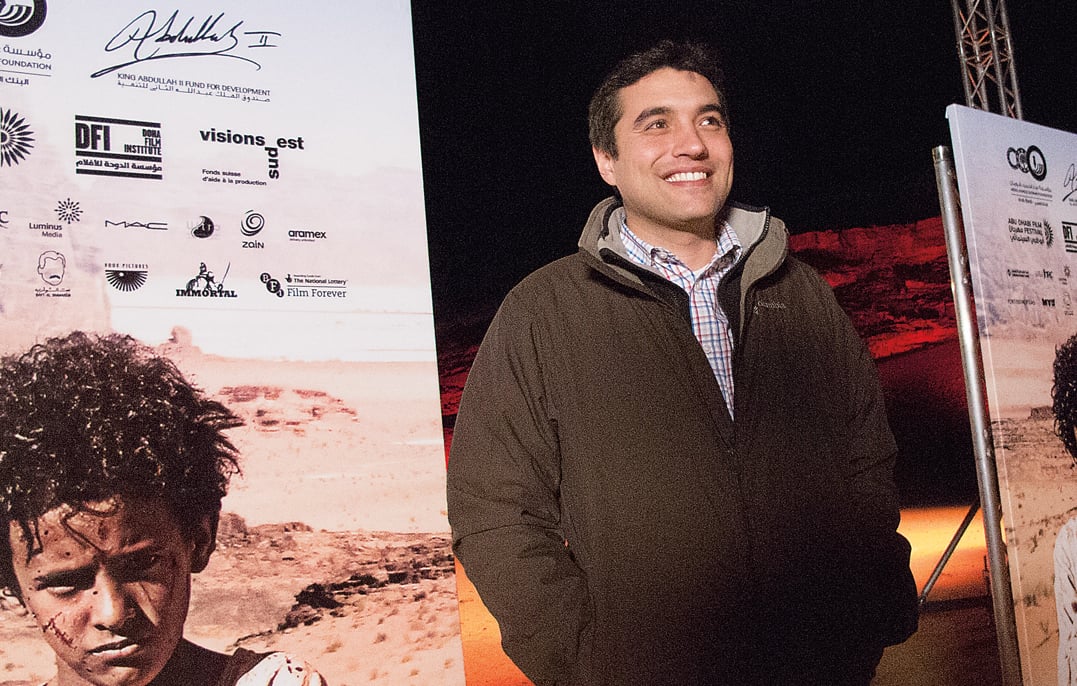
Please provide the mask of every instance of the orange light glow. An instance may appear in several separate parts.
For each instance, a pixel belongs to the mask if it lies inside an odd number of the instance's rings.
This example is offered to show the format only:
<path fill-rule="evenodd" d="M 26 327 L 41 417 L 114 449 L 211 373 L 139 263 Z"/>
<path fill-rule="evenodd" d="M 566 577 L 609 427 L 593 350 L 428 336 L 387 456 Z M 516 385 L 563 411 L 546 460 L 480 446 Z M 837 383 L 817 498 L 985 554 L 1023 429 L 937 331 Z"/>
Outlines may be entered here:
<path fill-rule="evenodd" d="M 457 578 L 466 679 L 468 686 L 530 686 L 530 682 L 500 649 L 500 634 L 496 622 L 488 612 L 458 563 Z M 912 548 L 911 566 L 918 589 L 922 590 L 968 511 L 968 506 L 951 506 L 903 509 L 899 531 L 910 541 Z M 928 602 L 983 597 L 988 592 L 984 577 L 986 547 L 983 526 L 982 513 L 978 512 L 940 576 L 928 598 Z"/>

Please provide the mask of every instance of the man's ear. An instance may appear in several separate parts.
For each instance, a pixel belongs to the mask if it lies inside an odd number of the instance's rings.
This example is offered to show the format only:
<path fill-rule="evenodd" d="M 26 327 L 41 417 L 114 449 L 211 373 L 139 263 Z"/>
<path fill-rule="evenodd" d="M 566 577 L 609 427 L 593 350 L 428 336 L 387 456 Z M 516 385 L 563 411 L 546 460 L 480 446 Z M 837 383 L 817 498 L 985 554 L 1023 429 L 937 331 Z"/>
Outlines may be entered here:
<path fill-rule="evenodd" d="M 615 158 L 608 153 L 592 146 L 592 151 L 599 174 L 608 185 L 617 186 L 614 165 Z"/>
<path fill-rule="evenodd" d="M 204 515 L 196 525 L 191 533 L 193 548 L 191 560 L 192 573 L 202 572 L 208 564 L 211 555 L 215 549 L 217 531 L 219 519 L 219 511 L 209 515 Z"/>

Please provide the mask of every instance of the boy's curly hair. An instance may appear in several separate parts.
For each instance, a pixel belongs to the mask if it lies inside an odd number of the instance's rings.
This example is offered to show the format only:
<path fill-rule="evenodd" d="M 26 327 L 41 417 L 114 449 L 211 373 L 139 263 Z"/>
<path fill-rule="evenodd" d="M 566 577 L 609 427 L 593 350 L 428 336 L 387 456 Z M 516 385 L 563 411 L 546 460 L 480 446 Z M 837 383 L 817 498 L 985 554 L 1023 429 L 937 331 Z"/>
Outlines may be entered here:
<path fill-rule="evenodd" d="M 37 546 L 33 522 L 46 512 L 61 505 L 80 506 L 117 495 L 164 500 L 185 535 L 190 535 L 205 516 L 217 517 L 230 477 L 239 471 L 236 449 L 222 432 L 243 424 L 237 416 L 187 381 L 173 363 L 127 335 L 94 336 L 78 331 L 35 345 L 25 353 L 0 358 L 0 526 L 0 584 L 18 593 L 11 562 L 11 522 L 17 523 L 32 552 Z"/>
<path fill-rule="evenodd" d="M 1077 405 L 1077 335 L 1073 335 L 1057 349 L 1053 366 L 1054 376 L 1052 392 L 1052 409 L 1055 419 L 1055 430 L 1076 466 L 1077 464 Z"/>

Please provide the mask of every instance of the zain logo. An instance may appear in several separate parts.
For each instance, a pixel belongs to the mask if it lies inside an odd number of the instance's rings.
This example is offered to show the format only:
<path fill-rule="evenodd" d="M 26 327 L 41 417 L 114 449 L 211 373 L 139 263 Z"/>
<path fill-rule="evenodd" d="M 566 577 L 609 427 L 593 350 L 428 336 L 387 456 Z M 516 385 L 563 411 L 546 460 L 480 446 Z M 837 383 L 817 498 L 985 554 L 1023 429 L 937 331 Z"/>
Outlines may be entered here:
<path fill-rule="evenodd" d="M 207 238 L 213 235 L 215 228 L 214 222 L 208 217 L 203 215 L 199 217 L 199 221 L 191 230 L 192 235 L 198 238 Z"/>
<path fill-rule="evenodd" d="M 33 147 L 34 135 L 25 120 L 13 111 L 0 108 L 0 167 L 7 166 L 13 166 L 24 160 Z M 2 8 L 4 0 L 0 0 L 0 8 Z"/>
<path fill-rule="evenodd" d="M 30 2 L 23 0 L 0 0 L 0 36 L 15 38 L 28 35 L 37 30 L 44 22 L 47 11 L 47 5 L 46 0 L 34 0 Z"/>
<path fill-rule="evenodd" d="M 264 228 L 265 222 L 264 216 L 250 209 L 246 214 L 242 222 L 241 231 L 244 236 L 250 237 L 258 234 Z"/>
<path fill-rule="evenodd" d="M 59 202 L 55 210 L 59 220 L 64 222 L 69 225 L 80 220 L 82 212 L 77 201 L 76 203 L 69 198 Z"/>
<path fill-rule="evenodd" d="M 130 292 L 140 288 L 146 283 L 148 276 L 147 270 L 133 269 L 105 269 L 105 275 L 106 281 L 113 287 L 122 292 Z"/>

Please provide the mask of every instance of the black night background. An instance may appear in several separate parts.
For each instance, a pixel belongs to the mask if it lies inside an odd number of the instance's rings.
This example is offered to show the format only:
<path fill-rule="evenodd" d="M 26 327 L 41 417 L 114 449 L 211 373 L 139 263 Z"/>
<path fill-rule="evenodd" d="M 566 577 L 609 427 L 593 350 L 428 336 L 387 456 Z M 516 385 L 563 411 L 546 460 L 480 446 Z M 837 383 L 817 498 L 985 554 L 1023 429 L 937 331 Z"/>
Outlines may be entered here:
<path fill-rule="evenodd" d="M 953 15 L 949 1 L 806 3 L 787 0 L 647 2 L 412 3 L 427 222 L 446 431 L 451 434 L 456 402 L 471 358 L 490 317 L 509 288 L 533 269 L 573 250 L 586 213 L 609 192 L 595 171 L 587 139 L 586 106 L 594 87 L 620 57 L 665 38 L 708 41 L 724 59 L 737 170 L 731 199 L 770 207 L 794 232 L 793 251 L 824 273 L 878 360 L 894 431 L 899 443 L 898 481 L 905 504 L 970 503 L 977 497 L 972 451 L 931 150 L 950 141 L 944 108 L 964 100 Z M 1007 6 L 1025 120 L 1077 132 L 1077 61 L 1073 60 L 1077 2 L 1011 2 Z"/>

